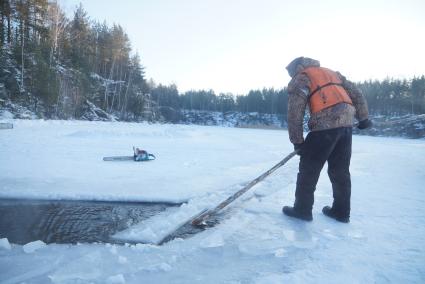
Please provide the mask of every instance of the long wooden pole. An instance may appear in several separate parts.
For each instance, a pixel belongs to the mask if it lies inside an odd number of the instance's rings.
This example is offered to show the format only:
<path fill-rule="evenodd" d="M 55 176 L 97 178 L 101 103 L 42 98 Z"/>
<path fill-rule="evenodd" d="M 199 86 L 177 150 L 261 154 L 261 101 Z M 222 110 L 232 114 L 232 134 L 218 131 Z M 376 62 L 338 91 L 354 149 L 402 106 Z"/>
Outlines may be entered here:
<path fill-rule="evenodd" d="M 208 210 L 192 220 L 191 224 L 197 226 L 201 225 L 211 216 L 215 214 L 227 206 L 250 189 L 255 185 L 266 178 L 268 176 L 280 167 L 287 163 L 289 160 L 297 154 L 297 151 L 293 151 L 281 161 L 274 166 L 270 169 L 255 179 L 250 182 L 240 190 L 235 193 L 215 207 L 214 209 Z"/>

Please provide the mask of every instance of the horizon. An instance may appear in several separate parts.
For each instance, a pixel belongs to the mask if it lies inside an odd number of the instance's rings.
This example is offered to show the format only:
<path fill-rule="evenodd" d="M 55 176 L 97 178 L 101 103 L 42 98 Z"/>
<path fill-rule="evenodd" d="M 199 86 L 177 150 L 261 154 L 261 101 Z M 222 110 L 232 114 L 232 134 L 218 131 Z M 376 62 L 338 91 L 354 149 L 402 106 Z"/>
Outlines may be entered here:
<path fill-rule="evenodd" d="M 100 22 L 104 21 L 110 26 L 115 23 L 121 25 L 129 37 L 133 52 L 140 55 L 142 65 L 145 69 L 145 78 L 164 85 L 175 84 L 180 92 L 192 90 L 212 90 L 216 93 L 246 94 L 251 90 L 267 88 L 283 89 L 290 80 L 285 68 L 292 59 L 299 56 L 311 57 L 320 61 L 322 66 L 339 71 L 352 81 L 383 80 L 387 78 L 406 79 L 425 75 L 425 40 L 421 36 L 425 27 L 425 20 L 422 16 L 425 6 L 422 1 L 376 1 L 372 3 L 362 0 L 355 3 L 330 0 L 319 3 L 306 0 L 294 3 L 288 1 L 268 0 L 267 5 L 259 1 L 196 1 L 192 0 L 151 2 L 83 0 L 59 0 L 60 4 L 70 19 L 76 7 L 81 2 L 90 19 Z M 323 32 L 331 29 L 330 35 Z M 312 32 L 313 27 L 319 32 Z"/>

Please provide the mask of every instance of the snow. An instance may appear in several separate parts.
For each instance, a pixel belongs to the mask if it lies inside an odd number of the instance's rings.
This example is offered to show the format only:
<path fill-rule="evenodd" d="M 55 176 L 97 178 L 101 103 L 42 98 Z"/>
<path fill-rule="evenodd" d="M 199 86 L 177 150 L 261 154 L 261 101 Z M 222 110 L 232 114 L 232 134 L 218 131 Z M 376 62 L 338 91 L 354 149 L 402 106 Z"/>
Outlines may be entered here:
<path fill-rule="evenodd" d="M 6 110 L 0 110 L 0 119 L 13 119 L 14 115 L 10 112 Z"/>
<path fill-rule="evenodd" d="M 219 192 L 232 185 L 247 181 L 257 174 L 259 169 L 265 169 L 278 158 L 277 153 L 282 153 L 282 144 L 267 146 L 269 137 L 265 136 L 252 141 L 252 130 L 174 125 L 155 125 L 131 123 L 111 123 L 71 121 L 48 121 L 23 120 L 14 122 L 14 130 L 1 136 L 0 161 L 0 168 L 2 183 L 0 187 L 0 197 L 27 197 L 32 198 L 154 201 L 182 202 L 209 193 Z M 132 155 L 133 144 L 152 153 L 158 158 L 153 162 L 104 162 L 101 157 Z M 229 156 L 233 152 L 238 152 L 238 156 Z M 265 146 L 258 149 L 253 148 L 261 144 Z M 239 139 L 244 141 L 240 143 L 232 143 Z M 265 149 L 271 149 L 265 154 Z"/>
<path fill-rule="evenodd" d="M 231 127 L 260 128 L 280 128 L 286 123 L 282 122 L 281 115 L 273 114 L 267 114 L 255 112 L 246 113 L 230 111 L 226 112 L 190 110 L 181 110 L 180 112 L 181 116 L 180 121 L 181 124 L 212 125 Z"/>
<path fill-rule="evenodd" d="M 43 241 L 37 240 L 38 241 L 31 242 L 26 244 L 22 247 L 24 252 L 27 253 L 33 253 L 38 250 L 46 246 L 46 245 Z"/>
<path fill-rule="evenodd" d="M 425 178 L 425 140 L 354 136 L 351 169 L 353 189 L 351 224 L 338 223 L 322 215 L 321 208 L 332 201 L 331 186 L 324 168 L 317 187 L 313 212 L 314 222 L 307 223 L 296 221 L 281 214 L 281 206 L 293 204 L 298 158 L 294 158 L 227 208 L 224 219 L 217 225 L 187 239 L 176 239 L 161 246 L 153 244 L 122 245 L 102 244 L 80 244 L 76 245 L 31 243 L 24 246 L 10 245 L 7 239 L 0 239 L 0 283 L 9 283 L 286 283 L 420 283 L 425 281 L 425 193 L 423 189 Z M 23 120 L 10 120 L 15 129 L 0 131 L 0 197 L 64 199 L 163 201 L 175 203 L 188 201 L 183 205 L 169 209 L 116 235 L 122 239 L 157 242 L 186 218 L 205 208 L 213 207 L 278 162 L 292 150 L 286 131 L 197 126 L 99 122 Z M 150 162 L 102 162 L 102 156 L 131 155 L 133 144 L 156 155 L 157 160 Z"/>
<path fill-rule="evenodd" d="M 0 249 L 7 250 L 11 250 L 11 246 L 7 238 L 1 238 L 0 241 Z"/>

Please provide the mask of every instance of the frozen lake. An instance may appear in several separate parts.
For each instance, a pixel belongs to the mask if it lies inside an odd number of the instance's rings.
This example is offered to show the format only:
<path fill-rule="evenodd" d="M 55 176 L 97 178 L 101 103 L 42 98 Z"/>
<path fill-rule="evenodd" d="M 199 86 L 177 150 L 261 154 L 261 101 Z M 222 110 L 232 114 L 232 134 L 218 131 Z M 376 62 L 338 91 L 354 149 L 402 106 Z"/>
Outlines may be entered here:
<path fill-rule="evenodd" d="M 331 184 L 324 168 L 317 185 L 312 223 L 303 223 L 281 215 L 282 206 L 293 204 L 299 161 L 296 157 L 226 208 L 218 225 L 187 237 L 183 234 L 162 245 L 156 244 L 190 217 L 204 209 L 213 207 L 277 163 L 293 150 L 286 131 L 179 125 L 69 121 L 9 120 L 15 128 L 0 130 L 0 199 L 68 200 L 69 204 L 76 204 L 87 199 L 97 205 L 81 215 L 99 228 L 92 232 L 101 242 L 77 244 L 46 243 L 40 240 L 23 244 L 30 239 L 0 238 L 0 283 L 7 283 L 278 283 L 425 283 L 425 190 L 425 140 L 358 136 L 353 136 L 353 153 L 351 162 L 352 192 L 351 222 L 343 225 L 322 215 L 321 209 L 332 202 Z M 155 155 L 157 159 L 148 163 L 122 162 L 104 162 L 101 157 L 132 155 L 132 146 L 138 146 Z M 150 218 L 140 217 L 149 213 L 127 205 L 118 210 L 108 206 L 109 202 L 177 203 L 182 205 L 154 209 Z M 45 213 L 71 209 L 68 204 L 57 208 L 46 206 Z M 113 244 L 104 242 L 118 227 L 113 239 L 127 244 Z M 72 216 L 73 212 L 62 215 L 56 212 L 57 224 Z M 17 214 L 2 218 L 13 223 Z M 104 233 L 101 223 L 110 228 Z M 16 208 L 26 214 L 38 215 Z"/>

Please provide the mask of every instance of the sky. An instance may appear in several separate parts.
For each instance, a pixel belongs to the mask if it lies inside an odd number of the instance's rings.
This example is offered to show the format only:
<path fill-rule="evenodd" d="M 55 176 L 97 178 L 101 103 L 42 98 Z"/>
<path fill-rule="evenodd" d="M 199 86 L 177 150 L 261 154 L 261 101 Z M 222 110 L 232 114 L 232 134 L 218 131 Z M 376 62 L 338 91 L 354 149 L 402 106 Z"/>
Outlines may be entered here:
<path fill-rule="evenodd" d="M 212 89 L 217 94 L 222 93 L 245 94 L 252 89 L 272 88 L 279 89 L 285 87 L 290 79 L 285 68 L 291 60 L 299 56 L 311 57 L 320 61 L 321 65 L 339 71 L 352 81 L 375 79 L 381 80 L 388 77 L 406 79 L 425 74 L 425 0 L 358 0 L 354 1 L 334 0 L 178 0 L 59 0 L 60 4 L 71 18 L 77 4 L 81 3 L 91 19 L 96 21 L 120 24 L 129 36 L 133 51 L 139 53 L 146 77 L 162 84 L 176 84 L 180 92 L 201 89 Z"/>

